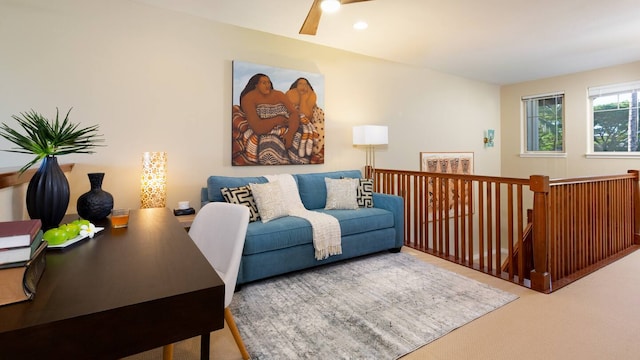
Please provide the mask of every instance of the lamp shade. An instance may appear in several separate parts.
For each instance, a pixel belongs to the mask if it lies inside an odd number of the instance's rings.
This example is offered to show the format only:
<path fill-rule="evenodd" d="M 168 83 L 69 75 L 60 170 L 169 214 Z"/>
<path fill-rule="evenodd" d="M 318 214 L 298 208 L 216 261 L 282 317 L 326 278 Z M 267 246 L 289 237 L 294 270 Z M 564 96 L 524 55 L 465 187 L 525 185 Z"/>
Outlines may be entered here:
<path fill-rule="evenodd" d="M 388 144 L 388 126 L 370 125 L 365 125 L 361 126 L 353 126 L 353 145 L 384 145 Z"/>
<path fill-rule="evenodd" d="M 165 207 L 166 203 L 166 183 L 167 161 L 167 156 L 166 152 L 144 152 L 142 160 L 141 191 L 141 208 L 146 208 Z"/>

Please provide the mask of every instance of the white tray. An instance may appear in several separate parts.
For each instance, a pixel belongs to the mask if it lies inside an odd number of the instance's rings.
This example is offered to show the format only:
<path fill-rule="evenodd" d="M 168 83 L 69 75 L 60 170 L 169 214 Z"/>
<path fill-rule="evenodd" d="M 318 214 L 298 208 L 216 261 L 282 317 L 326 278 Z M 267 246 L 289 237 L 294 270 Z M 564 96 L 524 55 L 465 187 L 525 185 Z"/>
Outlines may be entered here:
<path fill-rule="evenodd" d="M 63 243 L 55 245 L 48 244 L 48 248 L 51 249 L 64 248 L 69 246 L 75 243 L 88 237 L 90 235 L 79 235 L 74 238 L 68 240 Z M 94 235 L 95 234 L 96 234 L 104 229 L 104 227 L 95 227 Z"/>

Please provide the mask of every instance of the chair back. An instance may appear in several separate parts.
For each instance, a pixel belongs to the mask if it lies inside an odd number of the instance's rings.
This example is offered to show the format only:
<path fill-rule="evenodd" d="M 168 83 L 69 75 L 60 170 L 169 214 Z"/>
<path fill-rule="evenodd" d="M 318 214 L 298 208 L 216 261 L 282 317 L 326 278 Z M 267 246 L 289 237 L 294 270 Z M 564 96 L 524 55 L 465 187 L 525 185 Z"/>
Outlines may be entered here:
<path fill-rule="evenodd" d="M 247 206 L 220 202 L 211 202 L 202 207 L 196 216 L 189 231 L 189 235 L 203 254 L 225 283 L 225 307 L 228 307 L 231 302 L 235 288 L 250 214 Z"/>

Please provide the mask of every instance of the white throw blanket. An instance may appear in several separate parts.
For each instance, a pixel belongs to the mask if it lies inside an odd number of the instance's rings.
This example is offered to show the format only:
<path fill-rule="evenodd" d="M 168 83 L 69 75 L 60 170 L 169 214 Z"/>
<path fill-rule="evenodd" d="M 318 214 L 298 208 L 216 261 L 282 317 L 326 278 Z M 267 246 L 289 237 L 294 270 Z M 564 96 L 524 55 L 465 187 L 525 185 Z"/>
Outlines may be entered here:
<path fill-rule="evenodd" d="M 342 253 L 341 242 L 341 232 L 338 220 L 334 217 L 327 214 L 307 210 L 302 203 L 295 180 L 291 174 L 279 174 L 277 175 L 268 175 L 264 176 L 271 182 L 276 180 L 280 185 L 282 192 L 284 201 L 288 210 L 288 215 L 300 217 L 310 222 L 312 227 L 315 252 L 315 259 L 322 260 L 332 255 L 337 255 Z"/>

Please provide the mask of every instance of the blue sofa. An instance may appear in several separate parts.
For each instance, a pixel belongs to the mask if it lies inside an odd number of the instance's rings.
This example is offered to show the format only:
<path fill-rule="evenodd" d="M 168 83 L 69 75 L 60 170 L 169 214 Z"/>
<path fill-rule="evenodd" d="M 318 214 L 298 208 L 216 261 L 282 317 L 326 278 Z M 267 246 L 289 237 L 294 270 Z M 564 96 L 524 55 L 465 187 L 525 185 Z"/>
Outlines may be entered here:
<path fill-rule="evenodd" d="M 401 250 L 404 240 L 404 210 L 402 197 L 378 193 L 373 193 L 373 207 L 354 210 L 324 210 L 327 194 L 324 177 L 336 179 L 345 178 L 361 178 L 361 171 L 355 170 L 302 174 L 292 174 L 297 184 L 301 200 L 307 209 L 330 214 L 339 220 L 342 238 L 342 254 L 331 256 L 323 260 L 315 260 L 311 225 L 307 220 L 293 216 L 287 216 L 264 223 L 257 221 L 249 223 L 237 283 L 238 285 L 290 272 L 364 255 L 388 250 L 396 252 Z M 230 188 L 244 186 L 250 183 L 267 183 L 266 177 L 242 177 L 210 176 L 207 181 L 207 187 L 203 188 L 201 194 L 202 206 L 209 202 L 225 201 L 220 190 L 225 187 Z"/>

